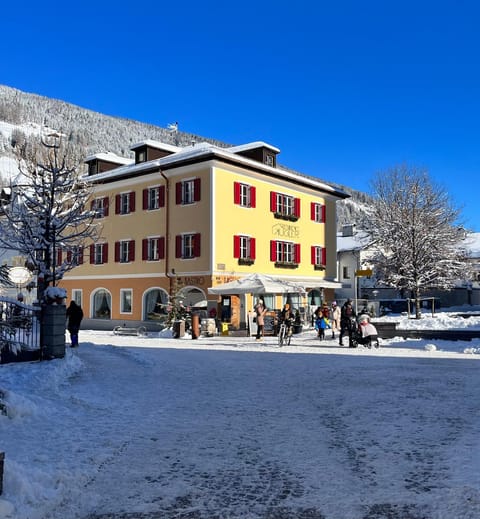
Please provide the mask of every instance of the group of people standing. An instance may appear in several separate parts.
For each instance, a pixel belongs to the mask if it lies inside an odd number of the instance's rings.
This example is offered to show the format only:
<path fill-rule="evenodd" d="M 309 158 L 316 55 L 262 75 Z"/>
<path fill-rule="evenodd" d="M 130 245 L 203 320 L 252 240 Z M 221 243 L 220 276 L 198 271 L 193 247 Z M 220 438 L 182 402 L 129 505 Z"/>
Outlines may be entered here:
<path fill-rule="evenodd" d="M 353 334 L 357 316 L 351 299 L 347 299 L 340 309 L 336 301 L 333 301 L 330 308 L 326 303 L 316 309 L 314 313 L 315 326 L 318 336 L 321 340 L 325 338 L 325 332 L 328 328 L 332 330 L 332 334 L 331 338 L 335 340 L 335 333 L 339 332 L 339 345 L 343 347 L 343 339 L 346 335 L 349 340 L 349 346 L 352 346 L 352 334 Z M 371 323 L 368 315 L 362 314 L 358 319 L 360 336 L 356 341 L 362 344 L 367 344 L 373 339 L 378 339 L 378 334 L 375 326 Z"/>

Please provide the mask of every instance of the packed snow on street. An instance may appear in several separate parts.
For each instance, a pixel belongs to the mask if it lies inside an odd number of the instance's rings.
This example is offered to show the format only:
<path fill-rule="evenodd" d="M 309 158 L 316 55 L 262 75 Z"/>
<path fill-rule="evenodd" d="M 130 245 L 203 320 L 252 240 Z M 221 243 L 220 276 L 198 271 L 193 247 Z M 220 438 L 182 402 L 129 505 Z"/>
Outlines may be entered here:
<path fill-rule="evenodd" d="M 327 339 L 320 343 L 312 329 L 293 336 L 292 345 L 278 349 L 275 336 L 256 342 L 254 337 L 224 336 L 173 339 L 169 330 L 142 337 L 116 336 L 112 332 L 81 330 L 79 349 L 67 348 L 66 358 L 39 362 L 0 365 L 0 449 L 5 455 L 0 512 L 1 519 L 187 518 L 264 519 L 480 519 L 480 338 L 469 341 L 383 339 L 379 349 L 340 347 L 327 330 Z M 445 311 L 413 323 L 418 327 L 480 329 L 480 316 L 462 319 Z M 413 325 L 403 316 L 392 317 L 405 327 Z"/>

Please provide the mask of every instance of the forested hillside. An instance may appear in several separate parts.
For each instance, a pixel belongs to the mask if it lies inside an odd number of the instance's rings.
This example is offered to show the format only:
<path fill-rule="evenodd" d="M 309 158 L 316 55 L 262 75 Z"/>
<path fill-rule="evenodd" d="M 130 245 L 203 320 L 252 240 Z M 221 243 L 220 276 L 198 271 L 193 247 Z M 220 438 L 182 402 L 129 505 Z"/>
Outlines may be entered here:
<path fill-rule="evenodd" d="M 70 144 L 81 149 L 81 156 L 87 156 L 97 152 L 110 151 L 125 157 L 132 157 L 130 146 L 143 140 L 150 139 L 180 146 L 202 141 L 206 141 L 221 147 L 242 144 L 240 143 L 225 143 L 209 137 L 200 136 L 180 131 L 176 131 L 127 119 L 108 116 L 58 100 L 24 92 L 10 87 L 0 85 L 0 122 L 15 126 L 14 130 L 0 132 L 0 157 L 13 157 L 13 148 L 18 141 L 27 140 L 44 125 L 66 134 Z M 337 219 L 339 228 L 345 223 L 356 223 L 359 228 L 367 216 L 369 197 L 364 193 L 352 190 L 348 186 L 335 185 L 350 194 L 352 198 L 338 203 Z M 0 176 L 5 177 L 6 172 L 0 170 Z"/>

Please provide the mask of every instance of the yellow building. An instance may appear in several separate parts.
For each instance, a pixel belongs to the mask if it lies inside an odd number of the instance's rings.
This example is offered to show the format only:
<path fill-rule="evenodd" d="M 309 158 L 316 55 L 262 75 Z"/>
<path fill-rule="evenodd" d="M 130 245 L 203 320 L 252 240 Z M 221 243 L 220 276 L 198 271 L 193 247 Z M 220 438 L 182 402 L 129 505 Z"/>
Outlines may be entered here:
<path fill-rule="evenodd" d="M 208 288 L 254 273 L 261 273 L 300 283 L 309 293 L 309 298 L 293 301 L 294 306 L 305 309 L 308 304 L 319 304 L 320 292 L 330 301 L 336 285 L 336 202 L 349 196 L 345 193 L 316 179 L 277 166 L 278 149 L 261 141 L 225 149 L 203 142 L 183 148 L 148 140 L 134 145 L 135 160 L 131 161 L 107 152 L 87 157 L 88 177 L 94 185 L 92 205 L 98 212 L 98 222 L 102 227 L 101 238 L 76 257 L 78 265 L 65 276 L 62 286 L 82 305 L 86 318 L 135 323 L 156 319 L 168 303 L 170 295 L 181 293 L 186 307 L 208 299 L 208 310 L 229 322 L 234 329 L 243 327 L 253 306 L 252 297 L 209 296 Z M 281 308 L 282 298 L 273 294 L 264 296 L 269 309 Z"/>

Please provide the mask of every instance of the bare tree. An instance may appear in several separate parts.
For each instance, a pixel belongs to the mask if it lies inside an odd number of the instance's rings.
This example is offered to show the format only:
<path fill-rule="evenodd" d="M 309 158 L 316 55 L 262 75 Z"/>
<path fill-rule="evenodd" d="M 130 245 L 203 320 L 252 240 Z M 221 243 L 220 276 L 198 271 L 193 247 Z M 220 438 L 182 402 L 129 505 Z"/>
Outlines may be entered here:
<path fill-rule="evenodd" d="M 85 248 L 85 242 L 94 240 L 98 237 L 99 227 L 94 223 L 95 212 L 87 209 L 85 205 L 92 189 L 91 184 L 81 178 L 79 167 L 80 161 L 64 143 L 60 134 L 53 133 L 34 143 L 30 143 L 19 150 L 18 159 L 20 174 L 16 179 L 12 179 L 10 187 L 11 195 L 10 203 L 3 206 L 3 213 L 0 222 L 0 243 L 3 248 L 16 251 L 26 258 L 26 265 L 38 275 L 38 298 L 42 298 L 45 288 L 50 284 L 54 285 L 63 277 L 64 273 L 75 267 Z M 59 249 L 64 252 L 60 264 L 57 260 Z"/>
<path fill-rule="evenodd" d="M 459 209 L 455 208 L 446 190 L 432 182 L 427 171 L 403 165 L 377 174 L 372 181 L 373 192 L 376 197 L 370 219 L 370 231 L 375 244 L 376 253 L 373 259 L 377 279 L 385 284 L 408 292 L 415 301 L 415 313 L 417 318 L 421 317 L 421 297 L 426 288 L 452 288 L 456 279 L 464 279 L 468 272 L 468 265 L 462 243 L 465 237 L 465 231 L 458 221 L 460 213 Z"/>

